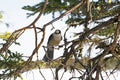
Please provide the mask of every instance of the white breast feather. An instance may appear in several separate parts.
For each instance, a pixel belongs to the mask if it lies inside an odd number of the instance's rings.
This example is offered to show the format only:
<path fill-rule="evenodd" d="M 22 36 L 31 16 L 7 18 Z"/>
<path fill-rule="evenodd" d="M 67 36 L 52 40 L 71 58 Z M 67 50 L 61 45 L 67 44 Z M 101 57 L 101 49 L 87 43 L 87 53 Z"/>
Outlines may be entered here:
<path fill-rule="evenodd" d="M 55 41 L 61 41 L 61 34 L 54 34 L 54 37 Z"/>
<path fill-rule="evenodd" d="M 58 46 L 61 40 L 61 34 L 54 34 L 53 37 L 54 35 L 54 39 L 52 43 L 54 43 L 51 45 Z"/>

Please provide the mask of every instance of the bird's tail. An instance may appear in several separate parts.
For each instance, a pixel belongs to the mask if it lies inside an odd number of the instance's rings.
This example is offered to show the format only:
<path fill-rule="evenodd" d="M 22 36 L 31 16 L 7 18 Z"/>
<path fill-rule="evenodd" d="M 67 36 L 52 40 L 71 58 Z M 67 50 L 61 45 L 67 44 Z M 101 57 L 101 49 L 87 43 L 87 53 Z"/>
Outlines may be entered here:
<path fill-rule="evenodd" d="M 46 53 L 43 58 L 43 61 L 47 62 L 52 60 L 54 55 L 53 52 L 54 54 L 54 49 L 50 49 L 48 48 Z"/>

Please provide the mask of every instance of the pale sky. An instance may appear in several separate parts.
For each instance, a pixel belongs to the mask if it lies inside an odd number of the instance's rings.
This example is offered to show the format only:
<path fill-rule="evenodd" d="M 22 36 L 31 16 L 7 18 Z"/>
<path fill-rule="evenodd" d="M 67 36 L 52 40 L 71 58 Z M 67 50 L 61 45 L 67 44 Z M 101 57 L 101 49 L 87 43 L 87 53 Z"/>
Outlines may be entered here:
<path fill-rule="evenodd" d="M 0 24 L 0 27 L 3 29 L 0 29 L 0 33 L 1 32 L 9 31 L 8 32 L 10 31 L 13 32 L 13 31 L 26 26 L 33 21 L 34 18 L 28 18 L 27 20 L 26 13 L 29 12 L 22 9 L 20 9 L 24 6 L 30 4 L 28 5 L 32 5 L 38 2 L 36 1 L 38 0 L 2 0 L 4 1 L 0 1 L 0 12 L 1 10 L 3 14 L 3 18 L 2 20 L 5 24 L 5 22 L 10 24 L 10 26 L 8 29 L 4 24 Z M 33 40 L 33 37 L 31 33 L 33 32 L 28 32 L 24 34 L 25 35 L 20 37 L 21 39 L 17 41 L 21 43 L 21 46 L 17 46 L 13 48 L 16 48 L 12 50 L 16 51 L 20 51 L 22 53 L 26 53 L 27 55 L 29 54 L 30 56 L 30 52 L 33 50 L 28 50 L 34 47 L 31 47 L 34 43 L 33 42 L 34 38 Z M 29 33 L 31 36 L 28 36 Z M 31 44 L 31 46 L 30 45 L 30 43 L 33 43 L 33 44 Z M 29 44 L 29 48 L 28 47 Z"/>
<path fill-rule="evenodd" d="M 22 9 L 21 8 L 26 5 L 35 5 L 33 4 L 38 3 L 39 0 L 1 0 L 0 3 L 0 11 L 2 11 L 3 17 L 2 21 L 4 22 L 2 23 L 0 25 L 0 33 L 8 31 L 9 32 L 13 32 L 13 31 L 26 26 L 34 20 L 35 17 L 36 19 L 37 14 L 34 16 L 27 19 L 26 16 L 27 16 L 26 13 L 29 12 Z M 23 53 L 24 53 L 25 57 L 26 56 L 32 55 L 31 54 L 34 48 L 34 36 L 33 31 L 26 31 L 20 38 L 19 40 L 18 38 L 18 42 L 22 43 L 21 44 L 21 46 L 18 46 L 12 45 L 11 48 L 13 51 L 17 51 Z M 42 79 L 35 78 L 36 76 L 36 71 L 34 72 L 35 71 L 31 72 L 32 71 L 28 72 L 24 74 L 23 74 L 26 79 L 27 80 L 44 80 Z M 64 23 L 65 20 L 63 19 L 58 21 L 53 24 L 56 28 L 56 29 L 58 28 L 62 30 L 63 33 L 66 28 L 66 24 L 65 26 Z M 37 26 L 41 26 L 46 23 L 50 21 L 51 19 L 52 21 L 52 19 L 51 15 L 47 15 L 46 17 L 42 17 L 37 24 Z M 39 52 L 39 56 L 41 60 L 44 54 L 43 48 L 40 48 Z M 45 34 L 47 35 L 43 44 L 44 45 L 46 45 L 47 40 L 51 32 L 55 31 L 54 30 Z M 59 52 L 58 54 L 56 50 L 57 55 L 56 53 L 55 56 L 55 58 L 60 57 L 58 56 L 62 55 L 62 52 L 58 51 Z M 70 30 L 72 31 L 68 33 L 68 35 L 72 34 L 77 31 L 73 29 Z M 3 23 L 9 23 L 10 25 L 10 26 L 8 29 Z M 29 76 L 29 72 L 32 77 L 31 79 Z M 50 27 L 50 28 L 46 30 L 48 31 L 53 27 Z M 45 72 L 47 71 L 43 71 L 44 74 L 46 74 Z M 47 78 L 49 79 L 49 75 Z M 67 78 L 63 79 L 63 80 L 67 80 L 65 79 Z M 38 73 L 40 76 L 39 72 Z M 70 73 L 69 75 L 71 75 Z"/>
<path fill-rule="evenodd" d="M 7 32 L 5 31 L 9 32 L 13 32 L 13 31 L 26 26 L 34 20 L 35 17 L 36 19 L 37 14 L 34 16 L 27 19 L 26 16 L 27 16 L 26 13 L 29 12 L 22 9 L 20 9 L 24 6 L 29 4 L 32 5 L 38 2 L 38 0 L 2 0 L 4 1 L 0 1 L 0 11 L 2 11 L 3 17 L 2 21 L 4 22 L 0 24 L 1 30 L 0 28 L 0 33 Z M 9 48 L 13 51 L 17 51 L 20 52 L 24 54 L 24 56 L 30 56 L 34 48 L 34 35 L 32 30 L 28 30 L 30 31 L 27 31 L 16 41 L 20 42 L 21 46 L 15 46 L 14 44 Z M 40 74 L 38 70 L 32 70 L 34 71 L 30 71 L 23 74 L 23 76 L 24 80 L 43 80 L 42 76 L 40 76 Z M 42 17 L 37 24 L 37 26 L 41 26 L 46 23 L 50 21 L 51 19 L 52 21 L 52 19 L 51 15 L 47 15 L 46 17 Z M 66 27 L 67 26 L 63 26 L 64 22 L 64 20 L 59 20 L 58 22 L 53 24 L 55 27 L 62 29 L 62 32 L 64 32 L 64 30 Z M 51 75 L 45 74 L 47 73 L 45 72 L 50 73 L 52 72 L 49 70 L 42 70 L 42 73 L 45 75 L 49 75 L 46 78 L 50 80 L 54 79 L 53 78 L 51 73 Z M 39 51 L 39 56 L 41 60 L 44 54 L 43 48 L 41 47 Z M 46 45 L 47 41 L 47 39 L 51 33 L 52 32 L 47 32 L 46 35 L 48 35 L 45 40 L 43 44 L 44 45 Z M 55 54 L 55 58 L 60 56 L 62 52 L 58 51 L 60 53 Z M 4 23 L 9 23 L 10 25 L 11 26 L 7 28 Z M 46 30 L 48 31 L 53 27 L 51 27 Z M 34 58 L 36 59 L 36 55 Z M 53 29 L 52 33 L 54 31 Z M 38 77 L 39 74 L 39 79 Z M 21 79 L 16 79 L 19 80 Z M 70 73 L 69 75 L 71 75 Z M 67 79 L 66 77 L 65 79 Z"/>
<path fill-rule="evenodd" d="M 4 1 L 0 1 L 0 11 L 1 11 L 3 15 L 3 20 L 2 18 L 3 23 L 0 24 L 1 30 L 0 28 L 0 33 L 7 32 L 12 32 L 16 30 L 26 26 L 28 25 L 36 18 L 37 14 L 36 15 L 29 18 L 28 19 L 26 13 L 30 12 L 28 11 L 24 11 L 26 10 L 20 9 L 24 6 L 29 5 L 35 5 L 33 4 L 38 3 L 38 0 L 2 0 Z M 34 48 L 34 37 L 33 30 L 28 30 L 16 41 L 20 42 L 21 46 L 17 46 L 13 45 L 10 47 L 13 51 L 17 51 L 23 53 L 25 57 L 26 56 L 30 56 Z M 43 15 L 40 20 L 37 22 L 36 26 L 40 26 L 40 27 L 46 23 L 52 20 L 51 14 L 47 15 L 43 17 Z M 55 29 L 62 29 L 62 31 L 63 33 L 66 27 L 64 26 L 63 25 L 65 20 L 60 20 L 52 24 L 57 28 Z M 46 33 L 47 31 L 46 35 L 47 35 L 43 44 L 44 45 L 46 46 L 47 40 L 49 36 L 54 30 L 50 32 L 49 32 L 52 27 L 48 27 Z M 39 54 L 40 60 L 43 57 L 44 53 L 43 48 L 40 48 L 39 51 L 40 51 Z M 4 23 L 6 23 L 10 24 L 10 27 L 7 28 Z M 58 57 L 63 54 L 60 53 L 58 53 L 60 54 L 54 55 Z M 40 35 L 39 33 L 38 35 Z M 38 41 L 39 43 L 39 40 Z M 60 55 L 58 56 L 57 55 L 58 55 Z"/>
<path fill-rule="evenodd" d="M 28 12 L 22 9 L 20 9 L 24 6 L 30 4 L 28 5 L 32 5 L 38 2 L 36 1 L 38 0 L 4 0 L 0 1 L 0 11 L 2 11 L 4 16 L 3 19 L 3 23 L 4 21 L 10 23 L 13 29 L 21 28 L 19 27 L 21 26 L 25 25 L 24 26 L 29 23 L 30 23 L 30 21 L 26 21 L 26 12 Z"/>
<path fill-rule="evenodd" d="M 36 18 L 37 14 L 36 15 L 29 18 L 28 19 L 26 13 L 28 13 L 28 11 L 21 9 L 23 6 L 29 5 L 33 5 L 39 2 L 37 1 L 39 0 L 4 0 L 0 1 L 0 11 L 2 11 L 3 17 L 2 21 L 4 22 L 0 24 L 0 33 L 8 31 L 9 32 L 13 32 L 13 31 L 26 26 L 28 25 Z M 32 55 L 31 54 L 34 48 L 34 37 L 33 30 L 28 30 L 18 39 L 18 42 L 22 43 L 21 44 L 21 46 L 16 46 L 15 48 L 13 44 L 11 47 L 11 48 L 13 51 L 17 51 L 22 53 L 26 56 Z M 64 19 L 58 21 L 52 24 L 55 26 L 56 29 L 60 28 L 58 29 L 62 30 L 62 36 L 64 32 L 67 27 L 65 26 L 68 26 L 64 24 L 65 20 L 65 18 L 62 18 Z M 52 20 L 51 14 L 47 15 L 44 16 L 43 18 L 43 15 L 37 23 L 37 26 L 41 26 L 40 27 L 46 23 Z M 46 46 L 47 40 L 49 36 L 54 30 L 50 32 L 50 31 L 52 27 L 48 27 L 50 28 L 47 28 L 46 35 L 47 35 L 43 44 L 44 45 Z M 80 30 L 80 28 L 79 26 L 78 29 L 73 29 L 71 28 L 70 32 L 66 35 L 70 37 L 70 35 L 75 34 L 73 33 L 81 30 L 82 30 L 82 26 Z M 40 59 L 42 59 L 42 58 L 44 54 L 43 48 L 42 47 L 38 50 L 40 51 L 39 54 Z M 58 51 L 61 53 L 55 54 L 55 58 L 56 58 L 62 55 L 62 52 Z M 10 27 L 7 28 L 4 23 L 6 23 L 10 24 Z M 38 42 L 40 40 L 40 36 L 39 38 Z M 38 35 L 40 35 L 39 33 Z M 93 25 L 94 27 L 94 24 Z"/>

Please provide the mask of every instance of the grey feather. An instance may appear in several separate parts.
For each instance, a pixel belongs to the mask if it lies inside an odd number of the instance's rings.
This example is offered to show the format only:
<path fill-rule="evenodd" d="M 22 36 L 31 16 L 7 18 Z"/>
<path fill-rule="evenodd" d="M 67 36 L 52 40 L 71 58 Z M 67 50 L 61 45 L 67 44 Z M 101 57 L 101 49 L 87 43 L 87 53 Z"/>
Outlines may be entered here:
<path fill-rule="evenodd" d="M 54 48 L 52 49 L 48 48 L 46 53 L 43 58 L 44 61 L 47 62 L 52 60 L 54 55 L 53 52 L 54 54 Z"/>

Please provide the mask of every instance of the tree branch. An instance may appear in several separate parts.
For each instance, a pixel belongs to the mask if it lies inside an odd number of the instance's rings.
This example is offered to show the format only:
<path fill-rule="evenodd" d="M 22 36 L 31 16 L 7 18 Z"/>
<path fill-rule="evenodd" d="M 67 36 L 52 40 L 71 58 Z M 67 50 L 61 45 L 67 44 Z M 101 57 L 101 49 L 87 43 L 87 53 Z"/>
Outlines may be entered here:
<path fill-rule="evenodd" d="M 114 40 L 112 44 L 110 45 L 108 45 L 110 46 L 106 48 L 103 52 L 103 53 L 97 56 L 90 60 L 94 60 L 93 61 L 97 59 L 99 59 L 103 57 L 110 51 L 114 50 L 117 44 L 118 38 L 119 38 L 120 28 L 120 24 L 119 19 L 120 15 L 116 17 L 115 16 L 115 21 L 119 21 L 118 22 L 118 24 L 114 34 Z M 116 20 L 116 19 L 117 19 L 118 20 Z M 113 52 L 113 54 L 114 54 L 114 53 Z"/>

